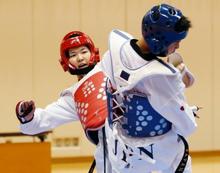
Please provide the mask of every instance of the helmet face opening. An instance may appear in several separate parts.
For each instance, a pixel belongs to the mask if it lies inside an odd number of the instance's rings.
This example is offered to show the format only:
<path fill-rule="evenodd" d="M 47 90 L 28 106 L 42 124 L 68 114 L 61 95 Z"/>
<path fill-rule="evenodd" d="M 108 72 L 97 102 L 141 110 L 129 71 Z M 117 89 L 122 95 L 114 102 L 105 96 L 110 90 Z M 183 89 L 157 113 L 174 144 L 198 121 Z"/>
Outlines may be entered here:
<path fill-rule="evenodd" d="M 88 73 L 88 70 L 82 69 L 77 69 L 74 65 L 70 64 L 69 59 L 69 49 L 78 47 L 83 46 L 87 46 L 90 51 L 91 55 L 89 61 L 88 69 L 95 66 L 96 63 L 100 61 L 99 52 L 97 48 L 95 48 L 95 46 L 92 40 L 85 34 L 79 31 L 74 31 L 65 35 L 60 45 L 60 55 L 61 57 L 59 61 L 64 70 L 65 71 L 69 71 L 71 74 L 76 75 L 84 74 Z"/>
<path fill-rule="evenodd" d="M 185 38 L 187 34 L 187 31 L 178 32 L 176 29 L 176 25 L 183 15 L 182 15 L 181 11 L 169 5 L 165 4 L 160 4 L 162 5 L 155 6 L 144 15 L 142 22 L 142 34 L 145 41 L 148 45 L 151 52 L 152 53 L 156 55 L 166 55 L 168 50 L 169 45 L 173 43 L 181 40 Z"/>

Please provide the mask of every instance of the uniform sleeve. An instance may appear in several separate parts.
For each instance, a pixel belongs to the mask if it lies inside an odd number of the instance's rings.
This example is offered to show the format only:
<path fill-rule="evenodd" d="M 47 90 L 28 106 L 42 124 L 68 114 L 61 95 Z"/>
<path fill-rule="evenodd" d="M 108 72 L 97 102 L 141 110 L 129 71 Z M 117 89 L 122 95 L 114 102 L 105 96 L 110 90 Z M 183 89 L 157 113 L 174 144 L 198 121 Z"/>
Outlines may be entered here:
<path fill-rule="evenodd" d="M 155 110 L 157 111 L 169 121 L 173 124 L 172 129 L 177 133 L 181 135 L 186 137 L 193 133 L 197 126 L 194 116 L 193 112 L 187 102 L 184 95 L 185 86 L 182 81 L 182 78 L 180 73 L 178 73 L 174 75 L 156 75 L 147 80 L 144 87 L 148 91 L 147 93 L 149 97 L 149 100 Z"/>
<path fill-rule="evenodd" d="M 43 109 L 41 108 L 36 108 L 35 113 L 34 111 L 34 116 L 33 120 L 28 123 L 20 125 L 20 130 L 21 128 L 22 133 L 29 134 L 37 134 L 43 132 L 48 131 L 58 126 L 72 121 L 76 121 L 79 120 L 77 112 L 75 106 L 74 101 L 72 97 L 72 93 L 68 91 L 64 91 L 61 95 L 60 97 L 57 101 L 50 104 Z"/>
<path fill-rule="evenodd" d="M 182 71 L 182 76 L 186 75 L 189 81 L 189 86 L 188 84 L 187 88 L 193 85 L 195 81 L 195 78 L 193 74 L 187 67 L 186 65 L 183 72 Z"/>

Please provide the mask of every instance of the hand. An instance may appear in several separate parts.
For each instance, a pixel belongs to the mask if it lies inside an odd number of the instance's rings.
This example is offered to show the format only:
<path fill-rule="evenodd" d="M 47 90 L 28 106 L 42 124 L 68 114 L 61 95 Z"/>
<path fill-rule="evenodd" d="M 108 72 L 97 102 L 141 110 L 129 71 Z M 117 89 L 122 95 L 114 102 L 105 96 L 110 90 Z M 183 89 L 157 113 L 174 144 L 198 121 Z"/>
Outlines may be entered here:
<path fill-rule="evenodd" d="M 173 53 L 169 55 L 168 54 L 167 61 L 172 64 L 173 64 L 174 67 L 176 67 L 182 63 L 183 63 L 183 59 L 181 55 L 175 52 Z"/>
<path fill-rule="evenodd" d="M 202 110 L 202 107 L 195 106 L 191 106 L 191 110 L 192 110 L 194 115 L 196 118 L 200 118 L 197 114 L 197 110 L 198 112 L 201 108 Z"/>
<path fill-rule="evenodd" d="M 169 55 L 168 54 L 167 61 L 170 63 L 179 70 L 182 75 L 182 79 L 184 83 L 186 88 L 187 88 L 193 85 L 193 84 L 195 80 L 193 75 L 188 69 L 185 64 L 184 65 L 183 59 L 181 55 L 175 52 L 176 53 L 173 53 Z"/>
<path fill-rule="evenodd" d="M 176 66 L 176 67 L 180 72 L 182 75 L 185 69 L 185 65 L 182 61 L 181 63 Z"/>
<path fill-rule="evenodd" d="M 34 117 L 35 105 L 34 101 L 30 100 L 32 101 L 22 101 L 18 102 L 16 106 L 16 111 L 15 109 L 17 117 L 22 124 L 30 122 L 33 118 Z"/>

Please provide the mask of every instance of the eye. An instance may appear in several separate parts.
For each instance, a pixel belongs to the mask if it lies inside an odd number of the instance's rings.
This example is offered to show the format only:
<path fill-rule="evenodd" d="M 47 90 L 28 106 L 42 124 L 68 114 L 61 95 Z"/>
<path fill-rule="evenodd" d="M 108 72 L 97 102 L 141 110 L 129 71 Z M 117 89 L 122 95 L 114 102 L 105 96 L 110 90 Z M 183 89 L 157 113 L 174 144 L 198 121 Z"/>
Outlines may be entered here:
<path fill-rule="evenodd" d="M 69 54 L 69 58 L 74 58 L 76 55 L 76 53 L 74 53 L 70 52 Z"/>
<path fill-rule="evenodd" d="M 84 50 L 80 53 L 84 54 L 88 53 L 88 50 Z"/>

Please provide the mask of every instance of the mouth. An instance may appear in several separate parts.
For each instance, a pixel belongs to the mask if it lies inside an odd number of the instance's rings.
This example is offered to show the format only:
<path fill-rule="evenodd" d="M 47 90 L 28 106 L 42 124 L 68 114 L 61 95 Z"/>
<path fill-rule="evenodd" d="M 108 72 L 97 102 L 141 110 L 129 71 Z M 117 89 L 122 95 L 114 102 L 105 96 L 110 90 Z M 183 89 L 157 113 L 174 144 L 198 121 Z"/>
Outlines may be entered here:
<path fill-rule="evenodd" d="M 78 69 L 82 69 L 88 67 L 88 65 L 86 64 L 82 64 L 78 66 Z"/>

